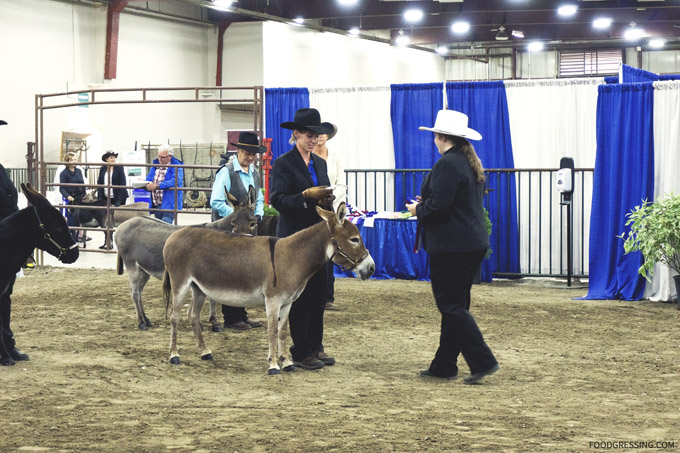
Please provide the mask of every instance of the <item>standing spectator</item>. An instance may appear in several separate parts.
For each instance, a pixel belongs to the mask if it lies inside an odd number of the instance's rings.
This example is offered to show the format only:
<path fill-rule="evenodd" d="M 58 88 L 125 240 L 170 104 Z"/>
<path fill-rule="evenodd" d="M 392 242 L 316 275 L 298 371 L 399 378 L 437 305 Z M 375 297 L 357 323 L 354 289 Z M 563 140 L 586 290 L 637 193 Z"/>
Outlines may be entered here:
<path fill-rule="evenodd" d="M 15 361 L 24 361 L 29 360 L 29 356 L 17 349 L 10 326 L 11 306 L 11 296 L 16 277 L 16 275 L 11 275 L 7 288 L 0 297 L 0 318 L 2 321 L 2 330 L 0 333 L 3 337 L 4 342 L 10 357 L 0 357 L 0 364 L 8 366 L 14 365 Z M 18 193 L 4 166 L 0 163 L 0 222 L 18 211 Z M 0 120 L 0 126 L 8 124 L 4 121 Z"/>
<path fill-rule="evenodd" d="M 73 153 L 68 153 L 64 158 L 66 166 L 59 176 L 59 182 L 63 184 L 84 184 L 85 182 L 81 169 L 76 167 L 77 156 Z M 60 186 L 59 190 L 63 198 L 67 204 L 79 204 L 75 201 L 85 194 L 85 187 L 64 186 Z M 75 225 L 75 213 L 73 209 L 67 209 L 67 223 L 69 227 Z M 71 233 L 75 241 L 78 242 L 79 231 L 71 230 Z"/>
<path fill-rule="evenodd" d="M 271 201 L 279 213 L 277 236 L 286 237 L 322 221 L 315 209 L 320 203 L 332 202 L 332 191 L 329 186 L 326 162 L 313 153 L 319 134 L 329 134 L 334 130 L 331 123 L 321 122 L 319 111 L 311 108 L 302 108 L 295 113 L 294 121 L 281 123 L 281 127 L 292 130 L 290 143 L 294 145 L 293 149 L 276 159 L 273 164 L 271 190 Z M 328 262 L 311 277 L 299 298 L 292 304 L 289 315 L 290 331 L 293 342 L 291 349 L 292 358 L 296 366 L 306 369 L 317 369 L 335 364 L 335 359 L 324 352 L 323 343 L 323 318 L 325 307 L 325 294 L 327 286 Z"/>
<path fill-rule="evenodd" d="M 461 352 L 471 372 L 464 380 L 464 384 L 474 384 L 498 370 L 498 362 L 487 345 L 473 317 L 469 311 L 473 278 L 489 246 L 489 239 L 485 224 L 485 215 L 483 209 L 483 199 L 485 176 L 482 164 L 469 140 L 482 140 L 481 134 L 468 127 L 468 118 L 464 113 L 448 110 L 440 110 L 433 128 L 420 127 L 420 129 L 434 132 L 434 142 L 441 156 L 422 183 L 421 194 L 414 202 L 405 204 L 410 213 L 417 216 L 422 232 L 422 244 L 429 257 L 431 284 L 436 303 L 442 317 L 439 348 L 428 369 L 420 372 L 420 376 L 453 379 L 458 375 L 457 360 Z"/>
<path fill-rule="evenodd" d="M 257 134 L 250 132 L 241 132 L 238 139 L 238 143 L 230 143 L 237 148 L 237 159 L 222 165 L 215 175 L 215 179 L 212 189 L 210 201 L 213 221 L 226 217 L 232 213 L 233 209 L 226 201 L 226 191 L 230 192 L 240 203 L 246 203 L 249 197 L 248 192 L 249 187 L 253 186 L 257 194 L 257 199 L 254 214 L 260 223 L 264 210 L 264 197 L 260 189 L 261 185 L 260 176 L 253 165 L 258 153 L 266 153 L 266 147 L 260 146 Z M 222 305 L 222 311 L 224 318 L 224 327 L 239 330 L 246 330 L 256 327 L 261 327 L 261 322 L 249 318 L 245 308 Z"/>
<path fill-rule="evenodd" d="M 175 191 L 175 180 L 178 188 L 183 187 L 184 181 L 183 169 L 180 167 L 169 167 L 166 165 L 182 165 L 182 162 L 175 158 L 173 154 L 175 150 L 169 145 L 162 145 L 158 150 L 157 158 L 152 162 L 158 166 L 151 168 L 146 178 L 147 183 L 146 187 L 151 193 L 150 207 L 154 208 L 165 209 L 176 209 L 181 210 L 183 206 L 183 191 L 179 190 Z M 173 223 L 175 215 L 171 212 L 153 212 L 155 217 L 167 223 Z"/>
<path fill-rule="evenodd" d="M 330 183 L 333 187 L 333 194 L 335 198 L 333 202 L 333 211 L 336 211 L 341 202 L 345 201 L 346 195 L 346 190 L 344 170 L 340 154 L 337 150 L 331 151 L 327 146 L 327 141 L 332 139 L 337 133 L 337 126 L 332 124 L 333 129 L 331 133 L 327 134 L 320 134 L 316 145 L 314 149 L 314 154 L 324 159 L 327 164 L 327 170 Z M 325 310 L 337 310 L 334 297 L 334 267 L 332 263 L 328 264 L 328 283 L 325 297 L 326 305 Z"/>
<path fill-rule="evenodd" d="M 124 186 L 127 185 L 124 167 L 108 165 L 102 165 L 100 168 L 97 184 L 102 185 Z M 117 207 L 125 203 L 128 196 L 128 190 L 124 188 L 118 188 L 100 187 L 98 190 L 98 199 L 110 199 L 110 204 Z M 115 164 L 118 154 L 112 151 L 108 151 L 102 155 L 102 160 L 109 164 Z"/>

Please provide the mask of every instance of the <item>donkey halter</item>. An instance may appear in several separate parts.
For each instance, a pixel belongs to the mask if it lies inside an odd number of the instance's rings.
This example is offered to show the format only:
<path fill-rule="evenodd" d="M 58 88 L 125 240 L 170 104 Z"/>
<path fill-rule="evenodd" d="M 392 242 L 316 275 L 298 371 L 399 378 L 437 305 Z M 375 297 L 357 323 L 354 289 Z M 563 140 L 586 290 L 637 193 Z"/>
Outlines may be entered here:
<path fill-rule="evenodd" d="M 69 250 L 78 247 L 78 244 L 74 242 L 74 244 L 66 248 L 59 245 L 51 236 L 47 231 L 44 224 L 41 219 L 35 206 L 33 207 L 36 217 L 38 221 L 39 227 L 42 232 L 45 239 L 49 241 L 59 250 L 59 254 L 57 258 L 59 261 L 63 255 Z"/>
<path fill-rule="evenodd" d="M 327 227 L 330 235 L 331 242 L 335 248 L 335 251 L 331 257 L 331 261 L 335 255 L 340 255 L 344 259 L 346 263 L 350 263 L 351 267 L 346 267 L 345 264 L 340 264 L 346 271 L 350 271 L 356 268 L 360 262 L 361 262 L 369 255 L 369 251 L 366 249 L 365 253 L 358 259 L 353 259 L 342 250 L 334 236 L 331 230 L 328 222 L 325 223 Z"/>

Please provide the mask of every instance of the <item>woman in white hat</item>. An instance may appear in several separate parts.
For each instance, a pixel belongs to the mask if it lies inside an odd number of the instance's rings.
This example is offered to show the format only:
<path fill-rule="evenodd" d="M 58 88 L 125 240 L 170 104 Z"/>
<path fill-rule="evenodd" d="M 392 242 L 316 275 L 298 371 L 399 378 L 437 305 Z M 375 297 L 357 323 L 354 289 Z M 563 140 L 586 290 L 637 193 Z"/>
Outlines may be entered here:
<path fill-rule="evenodd" d="M 420 372 L 421 376 L 454 380 L 458 373 L 457 358 L 461 352 L 471 372 L 463 381 L 467 384 L 475 384 L 488 375 L 498 370 L 498 363 L 486 343 L 470 311 L 470 294 L 474 276 L 489 246 L 489 239 L 486 228 L 483 207 L 483 198 L 485 177 L 483 167 L 473 147 L 468 140 L 481 140 L 481 134 L 468 127 L 468 118 L 464 113 L 448 110 L 440 110 L 433 128 L 422 127 L 418 129 L 435 132 L 434 142 L 441 156 L 421 185 L 421 195 L 413 202 L 406 205 L 407 209 L 418 218 L 423 247 L 429 256 L 431 285 L 437 306 L 442 316 L 440 342 L 437 352 L 428 369 Z"/>

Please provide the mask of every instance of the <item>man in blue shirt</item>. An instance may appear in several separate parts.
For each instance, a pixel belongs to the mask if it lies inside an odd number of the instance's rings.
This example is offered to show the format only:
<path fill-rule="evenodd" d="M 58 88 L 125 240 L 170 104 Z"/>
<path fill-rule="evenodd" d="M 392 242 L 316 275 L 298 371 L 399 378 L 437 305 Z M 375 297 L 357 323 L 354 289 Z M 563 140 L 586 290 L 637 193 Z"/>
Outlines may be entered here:
<path fill-rule="evenodd" d="M 258 194 L 254 213 L 259 223 L 264 212 L 264 197 L 261 191 L 261 182 L 259 172 L 253 167 L 258 154 L 266 152 L 266 147 L 260 146 L 257 134 L 250 132 L 241 132 L 237 143 L 230 143 L 237 148 L 237 158 L 221 166 L 216 175 L 211 194 L 212 221 L 228 216 L 233 212 L 233 208 L 226 202 L 226 190 L 230 193 L 241 203 L 246 203 L 248 199 L 248 187 L 253 186 Z M 249 319 L 245 308 L 222 305 L 222 311 L 224 318 L 224 327 L 240 330 L 245 330 L 262 326 L 260 322 Z"/>
<path fill-rule="evenodd" d="M 181 210 L 183 206 L 183 191 L 179 190 L 175 190 L 175 186 L 179 188 L 184 186 L 184 173 L 182 167 L 170 167 L 167 165 L 182 165 L 182 162 L 175 158 L 173 148 L 169 145 L 163 145 L 158 148 L 158 158 L 153 161 L 155 167 L 151 167 L 146 179 L 147 182 L 146 189 L 151 192 L 150 201 L 150 207 L 158 209 L 171 210 L 176 209 Z M 167 223 L 174 223 L 174 216 L 173 212 L 154 211 L 153 215 L 157 218 Z"/>

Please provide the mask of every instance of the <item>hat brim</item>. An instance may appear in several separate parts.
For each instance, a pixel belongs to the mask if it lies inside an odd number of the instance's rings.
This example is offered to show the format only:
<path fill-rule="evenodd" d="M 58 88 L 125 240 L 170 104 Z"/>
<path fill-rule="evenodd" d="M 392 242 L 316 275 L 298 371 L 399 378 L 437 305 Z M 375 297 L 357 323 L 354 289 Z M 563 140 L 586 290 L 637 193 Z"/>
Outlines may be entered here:
<path fill-rule="evenodd" d="M 106 162 L 108 158 L 109 157 L 113 156 L 117 158 L 118 157 L 118 153 L 105 153 L 102 157 L 102 161 Z"/>
<path fill-rule="evenodd" d="M 4 120 L 0 120 L 0 125 L 6 125 L 9 124 L 5 121 Z"/>
<path fill-rule="evenodd" d="M 300 130 L 307 129 L 312 131 L 318 134 L 329 134 L 333 133 L 334 129 L 333 124 L 326 122 L 322 123 L 318 126 L 305 125 L 300 123 L 294 122 L 285 122 L 280 124 L 280 127 L 291 130 Z"/>
<path fill-rule="evenodd" d="M 268 150 L 265 146 L 253 145 L 241 144 L 230 142 L 230 146 L 231 145 L 239 149 L 242 149 L 247 152 L 252 153 L 264 153 Z"/>
<path fill-rule="evenodd" d="M 332 123 L 329 123 L 332 125 L 333 129 L 334 130 L 330 133 L 328 133 L 328 139 L 326 140 L 331 140 L 337 133 L 338 130 L 336 125 Z"/>
<path fill-rule="evenodd" d="M 424 127 L 420 126 L 419 130 L 429 131 L 446 135 L 451 135 L 473 140 L 481 140 L 482 138 L 481 134 L 474 130 L 469 128 L 462 132 L 460 131 L 452 132 L 454 131 L 446 131 L 433 128 Z"/>

